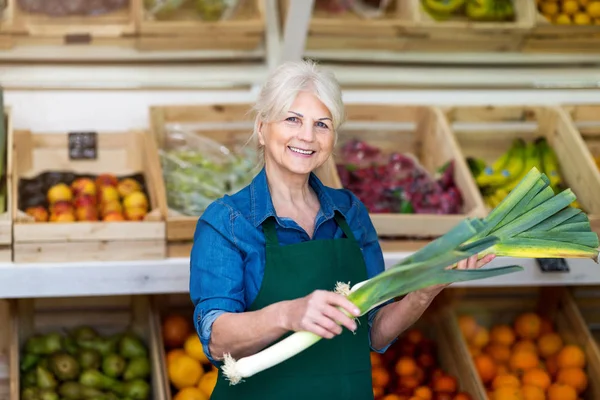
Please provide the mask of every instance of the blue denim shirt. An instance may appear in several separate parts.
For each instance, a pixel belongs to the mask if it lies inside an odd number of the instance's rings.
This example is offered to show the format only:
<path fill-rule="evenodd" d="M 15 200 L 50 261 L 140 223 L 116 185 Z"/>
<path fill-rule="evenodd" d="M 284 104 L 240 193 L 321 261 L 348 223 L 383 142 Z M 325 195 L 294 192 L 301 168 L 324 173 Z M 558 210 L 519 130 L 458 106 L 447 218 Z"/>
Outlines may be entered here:
<path fill-rule="evenodd" d="M 190 296 L 195 307 L 194 316 L 195 325 L 206 355 L 213 364 L 218 364 L 211 355 L 208 347 L 213 323 L 217 317 L 224 313 L 244 312 L 256 297 L 261 286 L 265 264 L 265 240 L 261 224 L 269 216 L 276 217 L 276 229 L 281 246 L 311 240 L 307 233 L 292 219 L 277 217 L 267 184 L 264 167 L 248 186 L 231 196 L 227 195 L 209 205 L 197 223 L 190 263 Z M 354 194 L 347 190 L 328 188 L 312 173 L 308 181 L 320 200 L 321 208 L 317 215 L 313 240 L 342 238 L 344 234 L 333 218 L 336 209 L 344 216 L 361 248 L 370 278 L 384 271 L 384 259 L 377 235 L 366 208 Z M 377 311 L 382 305 L 369 312 L 368 319 L 370 328 Z M 389 344 L 385 348 L 372 350 L 382 353 L 388 348 Z"/>

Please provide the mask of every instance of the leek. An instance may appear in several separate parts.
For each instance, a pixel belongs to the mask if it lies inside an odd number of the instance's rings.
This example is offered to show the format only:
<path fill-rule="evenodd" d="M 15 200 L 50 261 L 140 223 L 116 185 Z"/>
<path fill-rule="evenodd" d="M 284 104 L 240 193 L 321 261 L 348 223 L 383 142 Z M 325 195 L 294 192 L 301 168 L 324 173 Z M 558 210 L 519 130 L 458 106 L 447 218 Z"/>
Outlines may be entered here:
<path fill-rule="evenodd" d="M 598 263 L 598 235 L 591 231 L 588 217 L 580 210 L 569 206 L 577 198 L 569 188 L 555 195 L 549 185 L 548 177 L 533 167 L 521 180 L 507 196 L 484 219 L 467 218 L 444 235 L 431 242 L 399 263 L 367 281 L 357 283 L 351 288 L 338 284 L 336 291 L 340 292 L 359 308 L 360 316 L 389 300 L 417 290 L 435 285 L 488 278 L 523 270 L 518 266 L 465 270 L 453 268 L 458 262 L 474 255 L 483 256 L 489 254 L 522 258 L 589 258 Z M 236 384 L 266 369 L 274 366 L 290 358 L 318 342 L 322 338 L 309 332 L 297 332 L 254 355 L 237 360 L 225 353 L 222 371 L 231 384 Z"/>

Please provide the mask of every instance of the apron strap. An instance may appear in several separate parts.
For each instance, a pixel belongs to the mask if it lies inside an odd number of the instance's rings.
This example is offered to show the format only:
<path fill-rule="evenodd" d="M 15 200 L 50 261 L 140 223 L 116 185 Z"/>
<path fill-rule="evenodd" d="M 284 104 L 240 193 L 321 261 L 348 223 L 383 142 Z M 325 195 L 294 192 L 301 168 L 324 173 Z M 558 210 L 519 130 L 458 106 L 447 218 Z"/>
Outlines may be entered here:
<path fill-rule="evenodd" d="M 275 223 L 273 218 L 269 217 L 262 224 L 265 237 L 266 241 L 266 245 L 271 246 L 278 246 L 279 242 L 277 237 Z M 334 214 L 334 218 L 336 222 L 340 227 L 348 239 L 356 240 L 354 235 L 351 229 L 347 223 L 344 217 L 336 211 Z"/>
<path fill-rule="evenodd" d="M 335 211 L 334 216 L 334 218 L 337 223 L 340 227 L 348 239 L 356 240 L 354 235 L 351 229 L 347 223 L 344 217 L 337 211 Z"/>

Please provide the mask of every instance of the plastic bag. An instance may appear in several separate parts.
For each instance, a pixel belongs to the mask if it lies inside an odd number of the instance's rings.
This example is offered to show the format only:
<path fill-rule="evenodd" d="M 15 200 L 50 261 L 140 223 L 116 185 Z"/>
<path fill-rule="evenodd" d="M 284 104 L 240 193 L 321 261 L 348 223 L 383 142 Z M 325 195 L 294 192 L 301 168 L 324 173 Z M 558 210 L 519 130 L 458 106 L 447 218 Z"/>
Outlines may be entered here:
<path fill-rule="evenodd" d="M 219 21 L 231 19 L 241 5 L 246 0 L 144 0 L 145 7 L 150 15 L 158 19 L 167 19 L 173 17 L 174 13 L 182 8 L 194 10 L 201 19 L 205 21 Z"/>
<path fill-rule="evenodd" d="M 251 181 L 256 163 L 256 152 L 244 146 L 236 149 L 231 149 L 202 135 L 192 133 L 180 128 L 174 128 L 167 131 L 166 144 L 164 149 L 159 150 L 167 194 L 167 200 L 169 208 L 187 215 L 200 215 L 210 203 L 226 194 L 232 194 L 244 187 Z"/>

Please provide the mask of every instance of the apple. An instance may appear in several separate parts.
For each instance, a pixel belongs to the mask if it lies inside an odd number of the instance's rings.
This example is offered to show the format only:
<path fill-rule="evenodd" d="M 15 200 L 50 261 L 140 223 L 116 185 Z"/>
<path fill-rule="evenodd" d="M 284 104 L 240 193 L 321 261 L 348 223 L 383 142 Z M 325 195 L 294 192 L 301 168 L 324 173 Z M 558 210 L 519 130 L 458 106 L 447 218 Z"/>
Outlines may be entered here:
<path fill-rule="evenodd" d="M 92 179 L 88 178 L 78 178 L 71 183 L 71 188 L 76 198 L 83 195 L 96 196 L 96 187 L 95 183 Z"/>
<path fill-rule="evenodd" d="M 103 218 L 103 221 L 108 221 L 106 222 L 113 221 L 125 221 L 125 218 L 121 212 L 115 211 L 111 211 L 107 213 L 106 213 Z"/>
<path fill-rule="evenodd" d="M 119 201 L 119 194 L 115 186 L 101 186 L 98 195 L 98 200 L 101 205 L 105 204 L 112 201 Z"/>
<path fill-rule="evenodd" d="M 78 221 L 97 221 L 98 219 L 97 209 L 93 206 L 86 206 L 82 207 L 78 207 L 75 212 Z"/>
<path fill-rule="evenodd" d="M 53 222 L 63 223 L 64 222 L 75 222 L 75 215 L 72 213 L 67 213 L 57 214 L 53 213 L 52 215 L 51 213 L 50 221 Z"/>
<path fill-rule="evenodd" d="M 28 207 L 26 210 L 26 214 L 31 216 L 34 217 L 35 221 L 38 222 L 47 222 L 49 217 L 49 216 L 48 212 L 45 207 L 41 206 L 36 206 L 32 207 Z"/>
<path fill-rule="evenodd" d="M 95 196 L 88 194 L 82 194 L 77 196 L 76 196 L 74 201 L 73 203 L 76 208 L 87 207 L 95 207 L 97 203 L 97 200 Z"/>
<path fill-rule="evenodd" d="M 117 188 L 121 197 L 125 197 L 134 192 L 142 191 L 141 190 L 141 186 L 137 180 L 130 178 L 125 178 L 119 182 Z"/>
<path fill-rule="evenodd" d="M 118 180 L 114 175 L 110 174 L 100 174 L 96 179 L 95 183 L 98 188 L 109 186 L 116 187 L 118 183 Z"/>
<path fill-rule="evenodd" d="M 115 212 L 122 213 L 123 209 L 122 205 L 121 204 L 118 200 L 112 200 L 106 203 L 105 203 L 101 206 L 102 212 L 101 210 L 102 215 L 106 215 L 112 212 Z"/>
<path fill-rule="evenodd" d="M 124 207 L 127 209 L 140 208 L 146 211 L 148 210 L 148 200 L 146 196 L 143 192 L 133 192 L 124 198 L 123 203 Z"/>
<path fill-rule="evenodd" d="M 147 213 L 147 209 L 140 207 L 131 207 L 125 209 L 125 215 L 128 220 L 133 221 L 142 221 Z"/>
<path fill-rule="evenodd" d="M 73 206 L 70 201 L 60 201 L 55 203 L 50 206 L 50 213 L 53 214 L 67 214 L 71 213 L 71 215 L 74 211 Z"/>
<path fill-rule="evenodd" d="M 48 201 L 51 205 L 60 201 L 71 201 L 73 197 L 73 194 L 69 186 L 63 183 L 58 184 L 54 185 L 48 190 L 47 195 Z"/>

